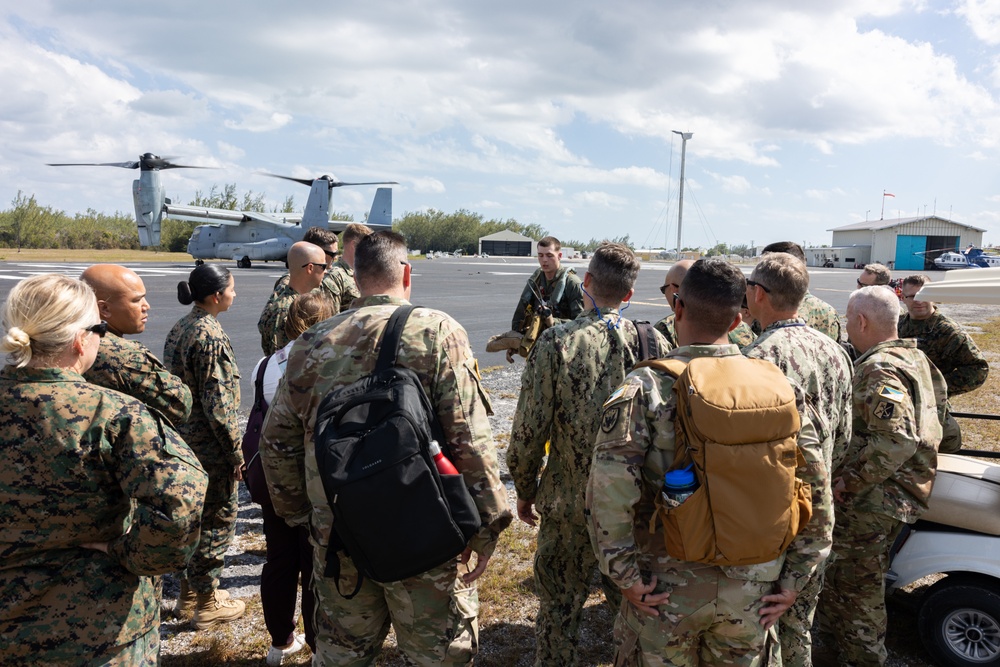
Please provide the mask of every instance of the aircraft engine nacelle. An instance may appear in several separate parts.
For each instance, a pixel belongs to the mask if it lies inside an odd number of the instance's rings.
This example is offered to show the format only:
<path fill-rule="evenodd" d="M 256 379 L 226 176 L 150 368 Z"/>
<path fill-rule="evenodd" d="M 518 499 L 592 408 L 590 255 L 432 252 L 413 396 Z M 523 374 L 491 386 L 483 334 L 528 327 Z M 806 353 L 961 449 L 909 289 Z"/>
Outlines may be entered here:
<path fill-rule="evenodd" d="M 251 260 L 272 261 L 283 261 L 287 257 L 288 251 L 294 241 L 286 237 L 279 237 L 257 242 L 237 243 L 219 243 L 216 254 L 217 258 L 239 260 L 246 258 Z"/>
<path fill-rule="evenodd" d="M 158 246 L 160 242 L 162 213 L 165 197 L 159 182 L 158 173 L 153 171 L 143 171 L 138 179 L 133 182 L 133 196 L 138 234 L 141 246 Z"/>

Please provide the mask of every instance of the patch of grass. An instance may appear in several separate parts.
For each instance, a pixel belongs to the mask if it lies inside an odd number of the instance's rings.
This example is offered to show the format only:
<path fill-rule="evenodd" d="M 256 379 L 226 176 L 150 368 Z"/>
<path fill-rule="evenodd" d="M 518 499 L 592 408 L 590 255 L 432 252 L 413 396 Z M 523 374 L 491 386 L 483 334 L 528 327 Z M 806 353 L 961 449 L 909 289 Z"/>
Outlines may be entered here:
<path fill-rule="evenodd" d="M 984 385 L 971 392 L 955 397 L 951 402 L 954 411 L 990 415 L 1000 415 L 1000 318 L 984 324 L 976 324 L 980 331 L 971 331 L 971 335 L 990 363 L 990 372 Z M 1000 451 L 1000 421 L 973 419 L 960 419 L 959 423 L 962 430 L 963 440 L 963 448 L 993 451 Z"/>

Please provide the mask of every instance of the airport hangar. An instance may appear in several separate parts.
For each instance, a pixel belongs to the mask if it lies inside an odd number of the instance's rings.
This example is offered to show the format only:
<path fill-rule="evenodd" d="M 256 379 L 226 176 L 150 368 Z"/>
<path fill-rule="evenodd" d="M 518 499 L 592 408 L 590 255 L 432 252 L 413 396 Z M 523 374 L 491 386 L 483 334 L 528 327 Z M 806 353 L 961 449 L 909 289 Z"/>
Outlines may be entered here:
<path fill-rule="evenodd" d="M 928 216 L 866 221 L 831 229 L 833 235 L 831 247 L 806 248 L 807 265 L 822 267 L 827 260 L 832 260 L 836 268 L 852 268 L 874 262 L 885 264 L 895 270 L 922 271 L 934 268 L 933 259 L 945 251 L 957 251 L 972 245 L 981 248 L 983 235 L 986 230 L 932 215 Z"/>

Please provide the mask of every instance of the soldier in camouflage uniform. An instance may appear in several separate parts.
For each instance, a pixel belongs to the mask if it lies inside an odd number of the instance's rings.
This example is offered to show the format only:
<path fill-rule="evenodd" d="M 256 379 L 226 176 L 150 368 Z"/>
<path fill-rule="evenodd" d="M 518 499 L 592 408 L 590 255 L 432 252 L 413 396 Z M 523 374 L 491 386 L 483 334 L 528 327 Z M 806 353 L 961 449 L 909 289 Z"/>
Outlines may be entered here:
<path fill-rule="evenodd" d="M 314 545 L 314 590 L 317 598 L 316 627 L 317 650 L 313 664 L 326 666 L 371 664 L 379 653 L 390 626 L 394 626 L 400 649 L 418 665 L 468 665 L 478 651 L 478 596 L 474 581 L 484 572 L 500 533 L 511 521 L 505 488 L 500 480 L 488 417 L 490 408 L 465 331 L 454 319 L 439 311 L 419 307 L 410 314 L 403 332 L 396 364 L 416 371 L 442 426 L 454 464 L 463 475 L 481 516 L 482 528 L 469 544 L 460 566 L 459 559 L 402 581 L 383 584 L 364 578 L 357 596 L 347 600 L 337 591 L 337 579 L 323 577 L 334 517 L 319 477 L 314 448 L 315 417 L 319 403 L 331 391 L 363 377 L 374 369 L 379 338 L 392 312 L 409 298 L 411 277 L 404 239 L 396 233 L 381 230 L 362 239 L 356 253 L 357 279 L 362 295 L 352 309 L 312 327 L 295 342 L 289 355 L 285 377 L 270 405 L 259 447 L 275 511 L 291 525 L 309 525 Z M 338 555 L 344 588 L 353 587 L 359 576 L 353 562 L 342 553 Z M 472 551 L 477 554 L 474 569 L 469 560 Z"/>
<path fill-rule="evenodd" d="M 286 346 L 289 340 L 284 331 L 284 322 L 292 301 L 296 295 L 306 293 L 319 287 L 324 278 L 326 265 L 326 260 L 323 249 L 312 243 L 299 241 L 293 244 L 288 252 L 289 278 L 288 283 L 277 287 L 266 304 L 260 316 L 257 327 L 261 335 L 261 344 L 265 357 Z"/>
<path fill-rule="evenodd" d="M 678 293 L 681 283 L 689 268 L 694 264 L 694 260 L 680 260 L 670 267 L 665 277 L 665 281 L 660 290 L 672 308 L 673 300 L 673 295 Z M 668 351 L 678 347 L 677 337 L 674 325 L 674 314 L 672 313 L 656 323 L 653 327 L 664 336 L 668 344 Z M 751 343 L 756 336 L 747 323 L 741 322 L 738 326 L 729 332 L 728 339 L 731 344 L 735 344 L 742 348 Z"/>
<path fill-rule="evenodd" d="M 179 618 L 186 618 L 193 613 L 192 624 L 198 630 L 242 616 L 246 607 L 241 600 L 230 600 L 227 592 L 218 589 L 225 553 L 234 536 L 238 505 L 237 482 L 241 479 L 242 453 L 242 433 L 238 423 L 240 400 L 239 373 L 230 341 L 216 317 L 230 308 L 235 296 L 234 281 L 229 271 L 218 264 L 205 264 L 192 271 L 188 281 L 178 284 L 178 299 L 183 304 L 195 304 L 191 312 L 179 320 L 167 335 L 164 348 L 164 360 L 171 372 L 182 378 L 191 390 L 193 403 L 191 416 L 186 423 L 178 425 L 178 430 L 210 476 L 203 514 L 201 537 L 194 555 L 181 577 L 181 593 L 174 611 Z"/>
<path fill-rule="evenodd" d="M 540 268 L 534 271 L 521 294 L 512 319 L 512 330 L 521 331 L 529 305 L 536 310 L 545 305 L 551 308 L 554 322 L 573 320 L 583 312 L 584 304 L 580 280 L 573 269 L 561 266 L 561 244 L 555 237 L 547 236 L 537 242 L 537 254 Z M 546 303 L 539 303 L 538 296 Z"/>
<path fill-rule="evenodd" d="M 947 383 L 949 398 L 974 390 L 984 384 L 988 376 L 989 364 L 975 343 L 957 322 L 939 312 L 934 303 L 914 300 L 915 296 L 929 279 L 925 276 L 915 275 L 904 279 L 902 285 L 903 301 L 909 311 L 899 319 L 898 332 L 900 338 L 916 338 L 918 347 L 942 373 Z"/>
<path fill-rule="evenodd" d="M 765 327 L 762 334 L 742 351 L 747 357 L 768 360 L 777 365 L 787 377 L 803 389 L 821 440 L 825 464 L 828 470 L 837 469 L 846 453 L 852 432 L 851 401 L 852 364 L 842 346 L 805 323 L 797 314 L 808 287 L 809 275 L 804 263 L 790 253 L 770 252 L 758 263 L 748 281 L 748 306 L 753 317 Z M 789 611 L 781 617 L 778 626 L 783 667 L 807 667 L 811 665 L 811 633 L 822 582 L 823 562 L 801 591 Z"/>
<path fill-rule="evenodd" d="M 887 622 L 885 606 L 885 578 L 889 565 L 889 550 L 904 523 L 914 523 L 925 510 L 935 476 L 938 444 L 942 436 L 939 407 L 946 393 L 943 378 L 912 340 L 897 340 L 897 296 L 880 286 L 871 286 L 855 291 L 848 302 L 847 330 L 850 341 L 861 355 L 856 363 L 853 387 L 853 433 L 846 460 L 834 474 L 834 494 L 836 502 L 835 558 L 827 570 L 819 608 L 822 629 L 834 636 L 840 664 L 883 665 L 887 656 L 884 643 Z"/>
<path fill-rule="evenodd" d="M 193 453 L 174 431 L 158 422 L 141 403 L 123 394 L 87 383 L 81 374 L 97 355 L 102 328 L 93 291 L 80 281 L 63 276 L 45 275 L 22 280 L 11 292 L 4 307 L 1 349 L 10 363 L 0 372 L 0 547 L 0 663 L 6 665 L 154 665 L 158 663 L 160 598 L 155 576 L 183 567 L 196 545 L 207 478 Z"/>
<path fill-rule="evenodd" d="M 143 282 L 135 272 L 123 266 L 108 264 L 96 264 L 85 270 L 80 277 L 95 291 L 101 319 L 107 322 L 109 335 L 102 338 L 96 361 L 83 375 L 89 382 L 122 392 L 140 401 L 156 414 L 166 418 L 171 425 L 185 422 L 190 414 L 192 403 L 190 390 L 180 378 L 170 373 L 147 347 L 138 342 L 123 338 L 127 334 L 138 334 L 144 332 L 149 308 Z"/>
<path fill-rule="evenodd" d="M 647 367 L 633 371 L 607 401 L 597 439 L 587 491 L 588 527 L 601 569 L 617 583 L 626 598 L 614 628 L 618 648 L 616 666 L 690 666 L 716 664 L 760 666 L 772 623 L 786 610 L 830 549 L 832 522 L 828 497 L 829 479 L 818 437 L 799 391 L 802 430 L 797 441 L 807 464 L 797 470 L 798 477 L 812 485 L 814 515 L 780 558 L 758 565 L 720 567 L 676 560 L 667 555 L 662 535 L 648 532 L 656 495 L 662 489 L 664 474 L 674 460 L 674 378 Z M 741 272 L 723 259 L 698 260 L 688 272 L 677 299 L 676 324 L 681 346 L 666 356 L 686 360 L 703 356 L 739 356 L 739 348 L 727 342 L 727 331 L 736 326 L 746 283 Z"/>
<path fill-rule="evenodd" d="M 797 316 L 805 321 L 807 325 L 825 334 L 836 342 L 840 344 L 842 335 L 840 318 L 835 308 L 807 291 L 797 312 Z M 801 246 L 794 242 L 787 241 L 768 244 L 762 251 L 763 255 L 773 252 L 780 252 L 790 254 L 806 264 L 805 253 Z M 759 335 L 760 323 L 754 323 L 754 332 Z"/>
<path fill-rule="evenodd" d="M 536 526 L 535 505 L 541 518 L 534 564 L 536 591 L 540 601 L 536 624 L 536 665 L 570 666 L 579 664 L 577 646 L 579 625 L 597 563 L 587 535 L 584 513 L 584 492 L 588 480 L 594 440 L 600 425 L 600 406 L 642 357 L 636 324 L 620 316 L 621 303 L 630 299 L 640 264 L 632 251 L 620 244 L 603 243 L 594 253 L 582 286 L 598 306 L 575 319 L 544 331 L 531 351 L 522 378 L 522 386 L 506 457 L 517 494 L 517 513 L 523 522 Z M 621 596 L 616 585 L 605 585 L 605 594 L 612 609 L 620 606 Z M 544 471 L 542 463 L 547 442 L 551 442 Z M 654 331 L 662 350 L 666 342 Z"/>
<path fill-rule="evenodd" d="M 358 242 L 366 236 L 372 233 L 372 229 L 365 225 L 357 223 L 352 223 L 347 226 L 342 234 L 342 243 L 343 251 L 340 258 L 330 268 L 323 283 L 324 289 L 329 292 L 336 306 L 336 312 L 343 312 L 350 308 L 353 301 L 360 296 L 354 275 L 354 256 Z"/>

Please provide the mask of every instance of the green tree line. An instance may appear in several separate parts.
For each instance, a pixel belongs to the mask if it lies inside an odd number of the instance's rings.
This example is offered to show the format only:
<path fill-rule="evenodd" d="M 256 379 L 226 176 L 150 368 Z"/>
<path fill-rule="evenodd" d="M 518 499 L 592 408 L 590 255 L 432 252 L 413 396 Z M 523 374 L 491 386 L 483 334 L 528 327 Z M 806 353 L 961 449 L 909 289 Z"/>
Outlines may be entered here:
<path fill-rule="evenodd" d="M 469 255 L 478 252 L 478 242 L 480 237 L 507 230 L 536 239 L 546 236 L 547 232 L 538 224 L 524 225 L 513 219 L 501 220 L 491 219 L 485 221 L 482 215 L 462 209 L 450 214 L 430 208 L 427 212 L 407 212 L 394 223 L 394 229 L 405 237 L 409 248 L 414 250 L 451 252 L 460 249 Z"/>
<path fill-rule="evenodd" d="M 63 211 L 40 205 L 34 195 L 28 196 L 19 190 L 9 209 L 0 211 L 0 247 L 15 248 L 50 248 L 135 249 L 140 247 L 134 216 L 118 212 L 110 215 L 90 209 L 83 213 L 70 215 Z"/>

